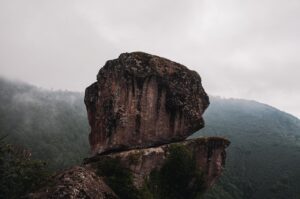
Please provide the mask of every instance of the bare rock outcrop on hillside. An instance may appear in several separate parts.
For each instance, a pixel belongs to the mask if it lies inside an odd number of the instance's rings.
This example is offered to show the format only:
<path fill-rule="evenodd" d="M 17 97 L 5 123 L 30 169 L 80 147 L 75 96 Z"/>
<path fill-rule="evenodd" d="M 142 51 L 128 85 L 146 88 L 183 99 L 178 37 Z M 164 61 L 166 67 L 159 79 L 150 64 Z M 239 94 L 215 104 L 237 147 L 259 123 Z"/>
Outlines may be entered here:
<path fill-rule="evenodd" d="M 227 139 L 216 137 L 204 137 L 186 141 L 187 137 L 204 126 L 202 115 L 209 104 L 209 99 L 202 86 L 200 76 L 195 72 L 178 63 L 156 56 L 140 52 L 121 54 L 118 59 L 108 61 L 100 70 L 97 76 L 97 81 L 87 88 L 85 94 L 85 100 L 91 132 L 89 138 L 93 156 L 85 159 L 83 165 L 62 172 L 53 177 L 50 185 L 30 195 L 30 198 L 95 198 L 112 199 L 116 198 L 141 199 L 156 198 L 191 199 L 197 197 L 211 187 L 221 175 L 225 165 L 226 155 L 226 149 L 230 143 Z"/>

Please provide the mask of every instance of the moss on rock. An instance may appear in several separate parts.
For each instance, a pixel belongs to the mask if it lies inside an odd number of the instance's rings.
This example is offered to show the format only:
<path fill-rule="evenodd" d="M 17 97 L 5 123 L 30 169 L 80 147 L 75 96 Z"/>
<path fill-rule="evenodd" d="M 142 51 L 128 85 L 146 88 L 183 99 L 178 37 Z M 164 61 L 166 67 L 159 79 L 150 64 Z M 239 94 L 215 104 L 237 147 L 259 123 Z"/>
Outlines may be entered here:
<path fill-rule="evenodd" d="M 191 151 L 186 146 L 178 144 L 171 144 L 170 148 L 165 162 L 160 169 L 153 170 L 145 181 L 144 185 L 139 189 L 136 188 L 133 183 L 133 176 L 129 169 L 123 167 L 119 158 L 114 158 L 108 157 L 102 160 L 98 164 L 97 171 L 98 175 L 103 176 L 105 181 L 120 198 L 125 199 L 191 199 L 195 198 L 204 191 L 203 173 L 197 168 L 195 159 Z"/>
<path fill-rule="evenodd" d="M 134 187 L 133 182 L 133 177 L 131 171 L 123 167 L 119 158 L 112 158 L 108 157 L 99 162 L 97 166 L 97 174 L 104 177 L 104 180 L 111 189 L 122 199 L 139 199 L 139 191 Z"/>
<path fill-rule="evenodd" d="M 196 163 L 194 158 L 191 152 L 185 146 L 178 144 L 174 144 L 170 146 L 170 152 L 167 157 L 165 164 L 161 168 L 160 170 L 156 170 L 152 171 L 146 184 L 146 188 L 143 188 L 144 192 L 148 198 L 165 199 L 190 199 L 195 198 L 204 191 L 203 173 L 196 167 Z M 152 197 L 151 195 L 150 198 L 148 193 L 152 193 Z"/>

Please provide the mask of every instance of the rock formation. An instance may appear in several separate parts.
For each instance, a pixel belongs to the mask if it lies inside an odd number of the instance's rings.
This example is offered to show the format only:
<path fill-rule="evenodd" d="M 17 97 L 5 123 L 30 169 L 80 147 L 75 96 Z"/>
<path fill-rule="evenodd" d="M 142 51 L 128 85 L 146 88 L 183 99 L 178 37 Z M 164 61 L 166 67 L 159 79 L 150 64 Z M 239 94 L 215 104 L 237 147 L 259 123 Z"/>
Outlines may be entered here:
<path fill-rule="evenodd" d="M 136 199 L 159 198 L 189 199 L 206 190 L 212 186 L 220 176 L 225 165 L 226 153 L 225 149 L 229 146 L 230 142 L 223 138 L 217 137 L 199 138 L 192 140 L 184 140 L 190 135 L 204 126 L 202 115 L 209 104 L 209 98 L 202 87 L 200 76 L 195 72 L 188 69 L 182 65 L 160 57 L 139 52 L 121 54 L 118 59 L 108 61 L 100 70 L 97 76 L 97 82 L 87 88 L 85 94 L 85 100 L 91 132 L 89 137 L 93 156 L 85 159 L 82 166 L 69 169 L 53 177 L 51 185 L 42 189 L 36 193 L 31 194 L 28 198 L 97 198 L 110 199 L 121 198 Z"/>
<path fill-rule="evenodd" d="M 94 154 L 109 151 L 117 151 L 135 148 L 142 148 L 159 145 L 171 142 L 183 140 L 190 135 L 204 126 L 202 115 L 209 103 L 209 99 L 202 86 L 200 76 L 194 71 L 188 69 L 182 65 L 160 57 L 139 52 L 121 54 L 118 59 L 107 61 L 103 68 L 101 68 L 97 76 L 97 81 L 86 89 L 85 96 L 85 103 L 87 108 L 89 121 L 91 127 L 90 140 L 91 147 Z"/>
<path fill-rule="evenodd" d="M 97 168 L 97 163 L 109 158 L 119 158 L 122 165 L 133 173 L 133 182 L 136 187 L 140 188 L 144 185 L 144 180 L 148 178 L 151 172 L 155 169 L 159 170 L 164 163 L 169 153 L 169 150 L 172 145 L 180 145 L 185 146 L 187 150 L 191 152 L 196 161 L 197 168 L 203 172 L 204 184 L 205 189 L 210 188 L 214 183 L 220 176 L 222 172 L 225 165 L 225 161 L 226 157 L 225 149 L 230 145 L 229 141 L 225 139 L 217 137 L 211 137 L 207 138 L 200 138 L 192 140 L 189 140 L 178 143 L 167 144 L 156 147 L 147 148 L 143 149 L 134 149 L 127 151 L 112 153 L 105 155 L 94 156 L 94 157 L 85 159 L 84 164 L 90 168 Z"/>

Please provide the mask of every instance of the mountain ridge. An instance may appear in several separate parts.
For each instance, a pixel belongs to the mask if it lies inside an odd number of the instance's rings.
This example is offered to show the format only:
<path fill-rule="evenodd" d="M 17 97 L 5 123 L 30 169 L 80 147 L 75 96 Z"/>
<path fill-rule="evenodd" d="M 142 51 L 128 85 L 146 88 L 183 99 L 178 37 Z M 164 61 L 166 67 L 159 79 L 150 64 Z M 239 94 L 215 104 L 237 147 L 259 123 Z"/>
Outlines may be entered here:
<path fill-rule="evenodd" d="M 297 188 L 300 184 L 300 171 L 297 167 L 300 163 L 300 121 L 297 117 L 266 104 L 260 103 L 253 100 L 216 97 L 211 98 L 211 104 L 204 115 L 206 127 L 192 136 L 195 137 L 209 135 L 209 136 L 220 135 L 230 139 L 232 143 L 228 151 L 228 159 L 225 172 L 219 183 L 207 194 L 206 198 L 236 199 L 241 198 L 249 199 L 270 198 L 287 198 L 296 199 L 300 194 Z M 12 80 L 10 85 L 0 78 L 0 116 L 0 124 L 1 136 L 11 132 L 8 141 L 17 144 L 21 144 L 25 147 L 31 149 L 33 156 L 48 161 L 54 170 L 62 169 L 81 162 L 82 158 L 87 156 L 88 150 L 82 151 L 88 148 L 88 125 L 86 117 L 86 112 L 83 102 L 83 93 L 64 91 L 44 91 L 35 86 L 35 92 L 29 92 L 33 86 L 27 83 L 24 89 L 22 83 L 16 86 Z M 36 99 L 43 99 L 37 107 L 34 101 L 28 100 L 24 105 L 13 99 L 14 94 L 26 93 Z M 65 102 L 69 95 L 75 98 L 73 106 Z M 50 122 L 55 123 L 54 127 L 46 124 Z M 18 121 L 17 130 L 12 130 Z M 24 119 L 29 116 L 31 123 Z M 29 109 L 32 114 L 28 114 Z M 53 112 L 58 114 L 49 114 Z"/>

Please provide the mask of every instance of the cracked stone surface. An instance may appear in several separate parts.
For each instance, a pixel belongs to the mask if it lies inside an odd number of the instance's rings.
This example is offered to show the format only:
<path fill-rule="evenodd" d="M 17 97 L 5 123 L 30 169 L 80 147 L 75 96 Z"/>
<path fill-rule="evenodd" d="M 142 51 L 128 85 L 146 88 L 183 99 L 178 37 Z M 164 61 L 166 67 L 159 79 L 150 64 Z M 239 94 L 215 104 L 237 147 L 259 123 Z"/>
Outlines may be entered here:
<path fill-rule="evenodd" d="M 209 104 L 209 99 L 202 86 L 200 76 L 194 71 L 189 70 L 187 67 L 164 58 L 140 52 L 134 52 L 132 53 L 123 53 L 116 59 L 107 61 L 105 65 L 101 68 L 97 76 L 97 81 L 87 88 L 85 94 L 85 103 L 87 108 L 89 123 L 91 127 L 91 131 L 89 139 L 93 154 L 137 148 L 142 148 L 164 144 L 177 141 L 181 141 L 204 126 L 202 115 Z"/>

